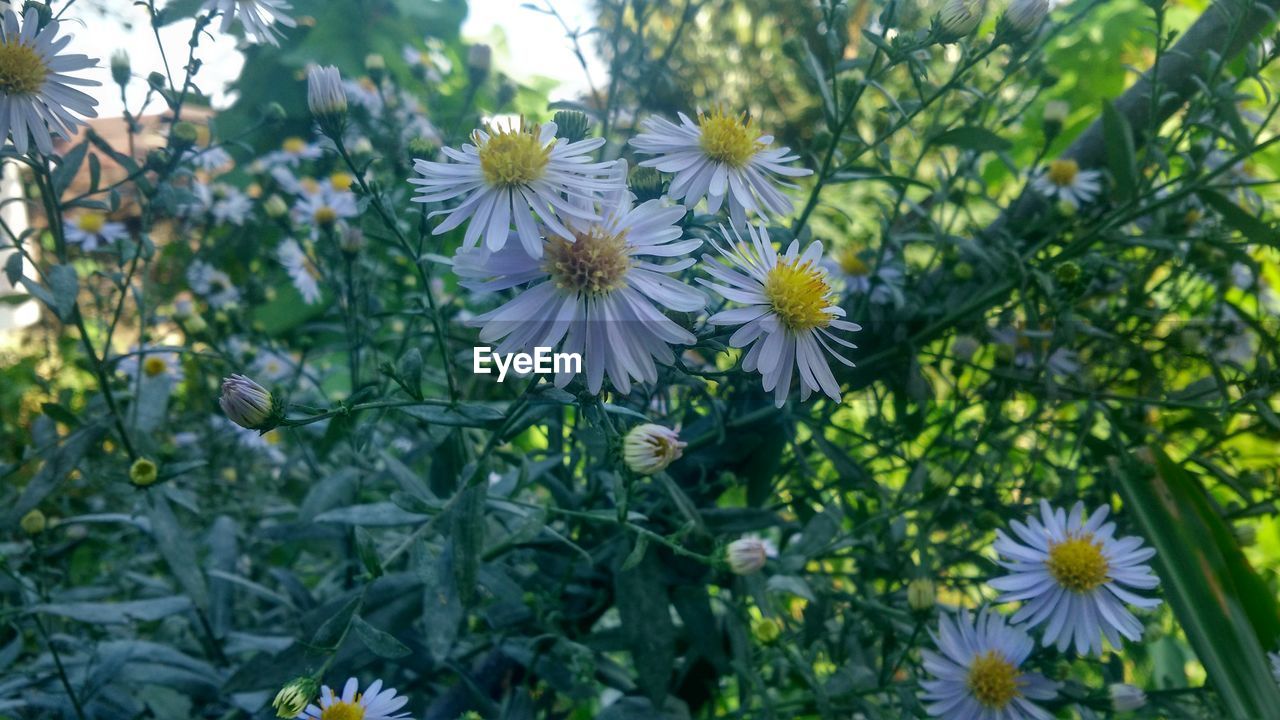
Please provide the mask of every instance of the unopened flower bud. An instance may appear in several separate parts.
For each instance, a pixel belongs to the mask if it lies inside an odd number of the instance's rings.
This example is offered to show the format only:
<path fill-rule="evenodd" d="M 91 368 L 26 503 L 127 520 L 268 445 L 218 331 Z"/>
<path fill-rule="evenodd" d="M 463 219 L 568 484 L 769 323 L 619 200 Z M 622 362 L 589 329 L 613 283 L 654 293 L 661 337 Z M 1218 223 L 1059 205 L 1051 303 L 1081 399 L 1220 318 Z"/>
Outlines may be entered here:
<path fill-rule="evenodd" d="M 1070 106 L 1066 101 L 1058 100 L 1053 100 L 1046 103 L 1043 112 L 1043 122 L 1044 132 L 1047 138 L 1053 139 L 1060 133 L 1070 113 Z"/>
<path fill-rule="evenodd" d="M 756 640 L 762 644 L 768 645 L 777 641 L 781 634 L 782 630 L 781 624 L 776 620 L 772 618 L 765 617 L 765 618 L 754 619 L 751 624 L 751 630 Z"/>
<path fill-rule="evenodd" d="M 958 335 L 954 340 L 952 346 L 952 353 L 956 358 L 966 362 L 971 361 L 981 347 L 981 343 L 977 339 L 970 335 Z"/>
<path fill-rule="evenodd" d="M 384 75 L 386 70 L 386 63 L 385 59 L 381 54 L 375 53 L 371 53 L 366 56 L 364 62 L 364 67 L 366 72 L 375 82 L 379 82 Z"/>
<path fill-rule="evenodd" d="M 914 612 L 924 612 L 931 609 L 936 602 L 936 588 L 934 582 L 928 578 L 917 578 L 910 581 L 907 588 L 907 599 L 908 605 Z"/>
<path fill-rule="evenodd" d="M 43 512 L 38 509 L 32 509 L 22 517 L 19 524 L 22 530 L 29 535 L 36 535 L 41 533 L 47 528 L 47 520 Z"/>
<path fill-rule="evenodd" d="M 38 15 L 38 28 L 43 29 L 53 18 L 52 11 L 49 4 L 35 0 L 28 0 L 24 3 L 21 15 L 25 16 L 28 10 L 35 9 Z"/>
<path fill-rule="evenodd" d="M 1082 270 L 1080 266 L 1073 261 L 1066 261 L 1055 267 L 1054 274 L 1056 280 L 1065 287 L 1072 287 L 1079 283 L 1082 276 Z"/>
<path fill-rule="evenodd" d="M 287 119 L 288 115 L 284 107 L 279 102 L 269 102 L 263 109 L 263 118 L 270 124 L 275 125 L 280 123 Z"/>
<path fill-rule="evenodd" d="M 726 559 L 732 572 L 739 575 L 748 575 L 756 573 L 764 567 L 771 552 L 765 541 L 755 537 L 743 537 L 729 544 L 726 550 Z"/>
<path fill-rule="evenodd" d="M 311 677 L 299 677 L 284 685 L 275 697 L 271 706 L 276 710 L 277 718 L 293 718 L 302 713 L 315 697 L 318 689 L 318 683 Z"/>
<path fill-rule="evenodd" d="M 163 90 L 166 86 L 166 78 L 162 73 L 154 71 L 148 74 L 147 79 L 148 84 L 151 89 L 157 91 Z"/>
<path fill-rule="evenodd" d="M 335 66 L 312 67 L 308 74 L 308 108 L 323 132 L 330 137 L 339 137 L 344 126 L 348 108 L 348 102 L 339 71 Z"/>
<path fill-rule="evenodd" d="M 273 194 L 264 201 L 263 208 L 267 215 L 272 218 L 280 218 L 287 214 L 289 209 L 285 200 L 279 194 Z"/>
<path fill-rule="evenodd" d="M 1138 687 L 1124 683 L 1115 683 L 1110 685 L 1108 689 L 1113 710 L 1120 712 L 1134 711 L 1145 706 L 1147 700 L 1144 692 Z"/>
<path fill-rule="evenodd" d="M 686 443 L 681 441 L 676 431 L 657 424 L 645 423 L 632 428 L 623 439 L 623 456 L 627 467 L 639 475 L 650 475 L 662 471 L 681 456 Z"/>
<path fill-rule="evenodd" d="M 199 140 L 199 130 L 193 123 L 185 121 L 181 121 L 173 125 L 171 133 L 172 144 L 178 147 L 186 148 L 194 145 Z"/>
<path fill-rule="evenodd" d="M 138 487 L 147 487 L 155 483 L 158 478 L 158 468 L 155 462 L 146 458 L 139 458 L 132 465 L 129 472 L 129 476 L 131 483 Z"/>
<path fill-rule="evenodd" d="M 1050 8 L 1049 0 L 1012 0 L 1004 16 L 1004 20 L 1008 27 L 1017 33 L 1025 35 L 1037 30 L 1044 20 L 1048 13 Z"/>
<path fill-rule="evenodd" d="M 478 84 L 488 77 L 492 62 L 492 49 L 487 44 L 472 44 L 468 49 L 467 59 L 466 63 L 470 79 L 473 84 Z"/>
<path fill-rule="evenodd" d="M 985 10 L 985 0 L 947 0 L 940 12 L 938 20 L 943 37 L 949 40 L 956 40 L 969 35 L 974 32 L 982 20 Z"/>
<path fill-rule="evenodd" d="M 283 417 L 283 408 L 279 400 L 273 397 L 271 393 L 251 379 L 242 375 L 234 374 L 223 380 L 221 397 L 219 401 L 220 406 L 228 418 L 242 427 L 263 433 L 277 426 Z"/>
<path fill-rule="evenodd" d="M 433 157 L 439 147 L 439 143 L 430 137 L 420 136 L 412 139 L 408 144 L 408 148 L 412 157 L 417 158 L 428 158 Z"/>
<path fill-rule="evenodd" d="M 638 166 L 632 170 L 628 179 L 628 183 L 631 190 L 636 196 L 638 202 L 643 202 L 661 197 L 664 192 L 664 181 L 660 173 L 655 168 Z"/>
<path fill-rule="evenodd" d="M 965 261 L 960 261 L 954 266 L 952 271 L 955 278 L 959 280 L 966 281 L 972 279 L 974 275 L 974 269 L 973 265 Z"/>
<path fill-rule="evenodd" d="M 349 225 L 345 225 L 340 229 L 338 240 L 340 249 L 345 253 L 353 255 L 360 253 L 366 247 L 366 241 L 364 233 L 360 228 Z"/>
<path fill-rule="evenodd" d="M 571 143 L 579 141 L 586 137 L 590 124 L 590 119 L 584 112 L 573 110 L 560 110 L 554 114 L 553 121 L 557 126 L 556 136 L 562 138 Z"/>
<path fill-rule="evenodd" d="M 128 85 L 131 79 L 131 66 L 129 54 L 125 50 L 121 49 L 116 51 L 111 55 L 110 62 L 110 69 L 113 80 L 119 85 L 123 87 Z"/>

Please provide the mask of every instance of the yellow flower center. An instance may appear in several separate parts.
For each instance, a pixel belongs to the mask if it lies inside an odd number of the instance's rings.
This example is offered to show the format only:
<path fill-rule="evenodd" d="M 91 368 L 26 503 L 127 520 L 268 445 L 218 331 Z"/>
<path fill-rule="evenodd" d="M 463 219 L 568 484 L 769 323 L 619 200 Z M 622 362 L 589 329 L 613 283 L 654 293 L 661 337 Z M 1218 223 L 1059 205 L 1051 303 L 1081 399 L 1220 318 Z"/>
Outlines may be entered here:
<path fill-rule="evenodd" d="M 334 173 L 330 177 L 330 184 L 335 190 L 344 191 L 349 189 L 354 182 L 354 178 L 348 173 L 339 171 Z"/>
<path fill-rule="evenodd" d="M 563 238 L 553 237 L 549 239 L 544 251 L 543 269 L 548 273 L 559 288 L 579 293 L 594 295 L 604 294 L 622 287 L 630 264 L 630 252 L 626 243 L 625 234 L 611 235 L 596 226 L 589 233 L 575 233 L 575 240 L 571 242 Z"/>
<path fill-rule="evenodd" d="M 88 212 L 80 215 L 76 220 L 76 224 L 79 229 L 87 233 L 93 234 L 97 234 L 101 232 L 105 224 L 106 220 L 105 216 L 98 213 Z"/>
<path fill-rule="evenodd" d="M 535 124 L 527 127 L 521 122 L 518 128 L 500 129 L 489 126 L 489 139 L 481 142 L 478 133 L 473 136 L 479 147 L 478 152 L 481 166 L 485 179 L 490 186 L 507 187 L 529 184 L 541 178 L 545 172 L 553 144 L 543 145 L 539 139 L 540 127 Z"/>
<path fill-rule="evenodd" d="M 984 654 L 975 656 L 970 665 L 966 684 L 976 700 L 985 707 L 995 709 L 1003 709 L 1019 694 L 1017 682 L 1018 673 L 1016 668 L 1002 656 L 995 651 L 989 651 Z"/>
<path fill-rule="evenodd" d="M 1050 163 L 1047 175 L 1050 182 L 1059 187 L 1066 187 L 1073 184 L 1079 172 L 1079 166 L 1076 161 L 1069 159 L 1058 159 Z"/>
<path fill-rule="evenodd" d="M 143 363 L 143 371 L 149 377 L 155 377 L 164 373 L 167 369 L 166 363 L 159 357 L 152 356 L 147 358 Z"/>
<path fill-rule="evenodd" d="M 317 224 L 322 225 L 331 225 L 335 223 L 338 218 L 337 210 L 327 205 L 318 208 L 314 213 L 314 219 Z"/>
<path fill-rule="evenodd" d="M 283 142 L 282 147 L 285 152 L 293 154 L 298 154 L 304 151 L 306 147 L 306 143 L 304 139 L 299 137 L 288 137 Z"/>
<path fill-rule="evenodd" d="M 1051 545 L 1047 562 L 1048 569 L 1060 586 L 1078 593 L 1089 592 L 1106 582 L 1110 566 L 1102 553 L 1101 545 L 1094 541 L 1092 535 L 1086 535 Z"/>
<path fill-rule="evenodd" d="M 839 254 L 837 258 L 839 265 L 843 272 L 851 276 L 862 277 L 869 274 L 869 269 L 867 265 L 859 256 L 858 252 L 852 248 L 847 248 Z"/>
<path fill-rule="evenodd" d="M 36 93 L 42 88 L 47 76 L 47 68 L 41 56 L 29 46 L 15 42 L 0 44 L 0 92 L 8 96 L 29 95 Z"/>
<path fill-rule="evenodd" d="M 759 149 L 759 132 L 754 130 L 752 120 L 744 113 L 737 116 L 725 114 L 722 109 L 718 109 L 709 114 L 699 114 L 700 146 L 708 156 L 733 168 L 740 168 L 746 165 Z"/>
<path fill-rule="evenodd" d="M 783 326 L 792 331 L 802 331 L 829 326 L 832 316 L 826 311 L 831 290 L 824 273 L 810 262 L 797 261 L 780 261 L 768 274 L 764 284 L 764 293 Z"/>
<path fill-rule="evenodd" d="M 321 720 L 363 720 L 365 713 L 365 709 L 357 703 L 350 703 L 339 701 L 330 705 L 321 712 Z"/>

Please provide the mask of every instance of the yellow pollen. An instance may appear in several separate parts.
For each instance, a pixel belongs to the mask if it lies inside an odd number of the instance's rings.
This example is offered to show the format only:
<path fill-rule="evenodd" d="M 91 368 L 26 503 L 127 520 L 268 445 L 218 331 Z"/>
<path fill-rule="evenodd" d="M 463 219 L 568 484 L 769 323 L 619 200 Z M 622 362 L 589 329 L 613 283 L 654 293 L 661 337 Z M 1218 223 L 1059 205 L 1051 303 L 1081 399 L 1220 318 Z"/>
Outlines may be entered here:
<path fill-rule="evenodd" d="M 332 225 L 338 218 L 337 210 L 327 205 L 318 208 L 314 213 L 314 219 L 317 224 L 322 225 Z"/>
<path fill-rule="evenodd" d="M 829 297 L 831 290 L 824 273 L 810 262 L 802 262 L 798 259 L 790 261 L 781 261 L 769 271 L 764 284 L 764 293 L 783 326 L 792 331 L 803 331 L 829 326 L 832 316 L 824 310 L 829 306 Z"/>
<path fill-rule="evenodd" d="M 47 68 L 42 57 L 29 46 L 15 42 L 0 44 L 0 92 L 7 96 L 33 95 L 43 87 L 47 74 Z"/>
<path fill-rule="evenodd" d="M 1068 159 L 1059 159 L 1051 162 L 1047 175 L 1050 182 L 1059 187 L 1066 187 L 1073 184 L 1079 172 L 1079 166 L 1076 161 Z"/>
<path fill-rule="evenodd" d="M 306 194 L 316 194 L 319 190 L 319 184 L 312 178 L 303 178 L 299 180 L 299 184 Z"/>
<path fill-rule="evenodd" d="M 1051 546 L 1046 564 L 1050 572 L 1059 585 L 1073 592 L 1082 593 L 1092 591 L 1107 581 L 1110 566 L 1102 553 L 1100 544 L 1094 541 L 1092 535 L 1087 534 L 1082 536 L 1069 539 Z"/>
<path fill-rule="evenodd" d="M 105 225 L 106 219 L 104 215 L 97 213 L 87 212 L 80 215 L 76 220 L 76 226 L 81 230 L 87 233 L 96 234 L 100 233 Z"/>
<path fill-rule="evenodd" d="M 293 154 L 297 154 L 303 152 L 306 147 L 306 143 L 304 139 L 299 137 L 289 137 L 284 140 L 282 145 L 283 151 Z"/>
<path fill-rule="evenodd" d="M 341 701 L 337 701 L 330 705 L 321 712 L 321 720 L 363 720 L 365 713 L 364 707 L 355 702 L 349 703 Z"/>
<path fill-rule="evenodd" d="M 492 126 L 488 127 L 489 137 L 487 141 L 481 141 L 478 131 L 473 137 L 478 146 L 479 159 L 485 179 L 490 186 L 507 187 L 529 184 L 542 177 L 546 169 L 553 144 L 544 145 L 539 141 L 540 126 L 536 124 L 526 127 L 522 119 L 518 128 L 499 129 Z"/>
<path fill-rule="evenodd" d="M 549 239 L 544 251 L 543 269 L 548 273 L 559 288 L 570 291 L 592 295 L 604 294 L 623 287 L 630 264 L 630 252 L 625 239 L 625 234 L 611 235 L 596 226 L 589 233 L 575 233 L 575 238 L 572 242 L 560 237 L 553 237 Z"/>
<path fill-rule="evenodd" d="M 149 377 L 155 377 L 167 371 L 167 364 L 158 357 L 152 356 L 145 359 L 143 366 L 143 371 Z"/>
<path fill-rule="evenodd" d="M 355 180 L 350 174 L 340 171 L 333 173 L 330 177 L 330 184 L 335 190 L 344 191 L 349 189 Z"/>
<path fill-rule="evenodd" d="M 976 700 L 985 707 L 993 709 L 1003 709 L 1016 697 L 1020 695 L 1017 682 L 1018 674 L 1017 669 L 1001 655 L 994 650 L 975 656 L 971 662 L 966 684 Z"/>
<path fill-rule="evenodd" d="M 728 115 L 721 109 L 717 109 L 710 114 L 699 114 L 700 146 L 708 156 L 733 168 L 740 168 L 746 165 L 762 145 L 757 141 L 761 134 L 754 130 L 752 120 L 744 113 L 738 116 Z"/>
<path fill-rule="evenodd" d="M 847 248 L 837 256 L 839 265 L 843 272 L 851 276 L 862 277 L 869 274 L 869 269 L 865 262 L 860 258 L 858 252 L 852 248 Z"/>

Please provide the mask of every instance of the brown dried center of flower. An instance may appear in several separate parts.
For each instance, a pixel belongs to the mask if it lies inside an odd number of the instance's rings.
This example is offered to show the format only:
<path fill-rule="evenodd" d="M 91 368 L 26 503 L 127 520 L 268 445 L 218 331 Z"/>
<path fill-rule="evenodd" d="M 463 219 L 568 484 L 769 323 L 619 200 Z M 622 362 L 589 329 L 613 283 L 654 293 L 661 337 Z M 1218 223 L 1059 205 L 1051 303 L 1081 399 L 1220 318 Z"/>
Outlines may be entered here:
<path fill-rule="evenodd" d="M 977 656 L 971 662 L 966 684 L 976 700 L 985 707 L 993 709 L 1003 709 L 1019 694 L 1017 682 L 1017 669 L 1000 654 L 993 650 Z"/>
<path fill-rule="evenodd" d="M 549 239 L 544 251 L 543 268 L 560 289 L 591 295 L 603 294 L 622 288 L 631 262 L 625 232 L 615 235 L 596 226 L 586 233 L 576 232 L 574 242 L 554 236 Z"/>
<path fill-rule="evenodd" d="M 490 186 L 505 187 L 530 184 L 544 175 L 554 143 L 543 146 L 539 139 L 540 129 L 538 125 L 533 125 L 526 129 L 522 122 L 518 128 L 502 130 L 491 128 L 489 138 L 484 141 L 477 140 L 479 157 L 483 175 Z"/>
<path fill-rule="evenodd" d="M 43 87 L 47 74 L 47 68 L 42 57 L 29 46 L 16 42 L 0 44 L 0 91 L 9 96 L 35 94 Z"/>
<path fill-rule="evenodd" d="M 1051 545 L 1046 563 L 1051 574 L 1062 587 L 1078 593 L 1092 591 L 1107 581 L 1109 566 L 1100 546 L 1091 535 L 1086 534 Z"/>

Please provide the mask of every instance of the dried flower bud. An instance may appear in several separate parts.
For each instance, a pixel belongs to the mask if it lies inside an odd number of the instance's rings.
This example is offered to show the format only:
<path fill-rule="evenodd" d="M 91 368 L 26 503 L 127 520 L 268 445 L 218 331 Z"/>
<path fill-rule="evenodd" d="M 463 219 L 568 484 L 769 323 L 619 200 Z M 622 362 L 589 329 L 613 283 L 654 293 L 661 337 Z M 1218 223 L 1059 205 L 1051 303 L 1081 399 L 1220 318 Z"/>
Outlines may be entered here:
<path fill-rule="evenodd" d="M 556 136 L 572 143 L 582 140 L 586 137 L 590 124 L 590 119 L 584 112 L 573 110 L 560 110 L 554 114 L 553 121 L 557 126 Z"/>
<path fill-rule="evenodd" d="M 241 427 L 265 432 L 277 426 L 283 418 L 283 407 L 279 400 L 264 388 L 251 379 L 242 375 L 234 374 L 223 380 L 222 393 L 219 403 L 226 416 Z"/>
<path fill-rule="evenodd" d="M 294 718 L 301 714 L 315 697 L 318 689 L 318 683 L 311 677 L 299 677 L 284 685 L 275 697 L 271 706 L 276 710 L 277 718 Z"/>
<path fill-rule="evenodd" d="M 765 565 L 768 559 L 773 553 L 766 541 L 756 537 L 743 537 L 729 544 L 726 550 L 726 559 L 732 572 L 739 575 L 749 575 L 760 571 Z"/>
<path fill-rule="evenodd" d="M 623 450 L 624 460 L 628 468 L 639 475 L 649 475 L 662 471 L 681 456 L 686 443 L 681 441 L 676 431 L 657 424 L 645 423 L 632 428 L 623 439 Z"/>
<path fill-rule="evenodd" d="M 119 85 L 123 87 L 128 85 L 131 79 L 131 67 L 130 58 L 128 54 L 124 49 L 114 51 L 110 59 L 110 69 L 113 80 Z"/>
<path fill-rule="evenodd" d="M 129 472 L 130 481 L 137 487 L 147 487 L 155 483 L 158 478 L 158 467 L 154 461 L 146 458 L 139 458 L 132 465 Z"/>
<path fill-rule="evenodd" d="M 45 515 L 38 509 L 33 509 L 22 517 L 19 524 L 22 530 L 29 535 L 36 535 L 41 533 L 47 528 L 47 520 Z"/>
<path fill-rule="evenodd" d="M 907 599 L 908 605 L 914 612 L 924 612 L 929 610 L 936 604 L 936 588 L 934 582 L 928 578 L 917 578 L 910 581 L 907 587 Z"/>

